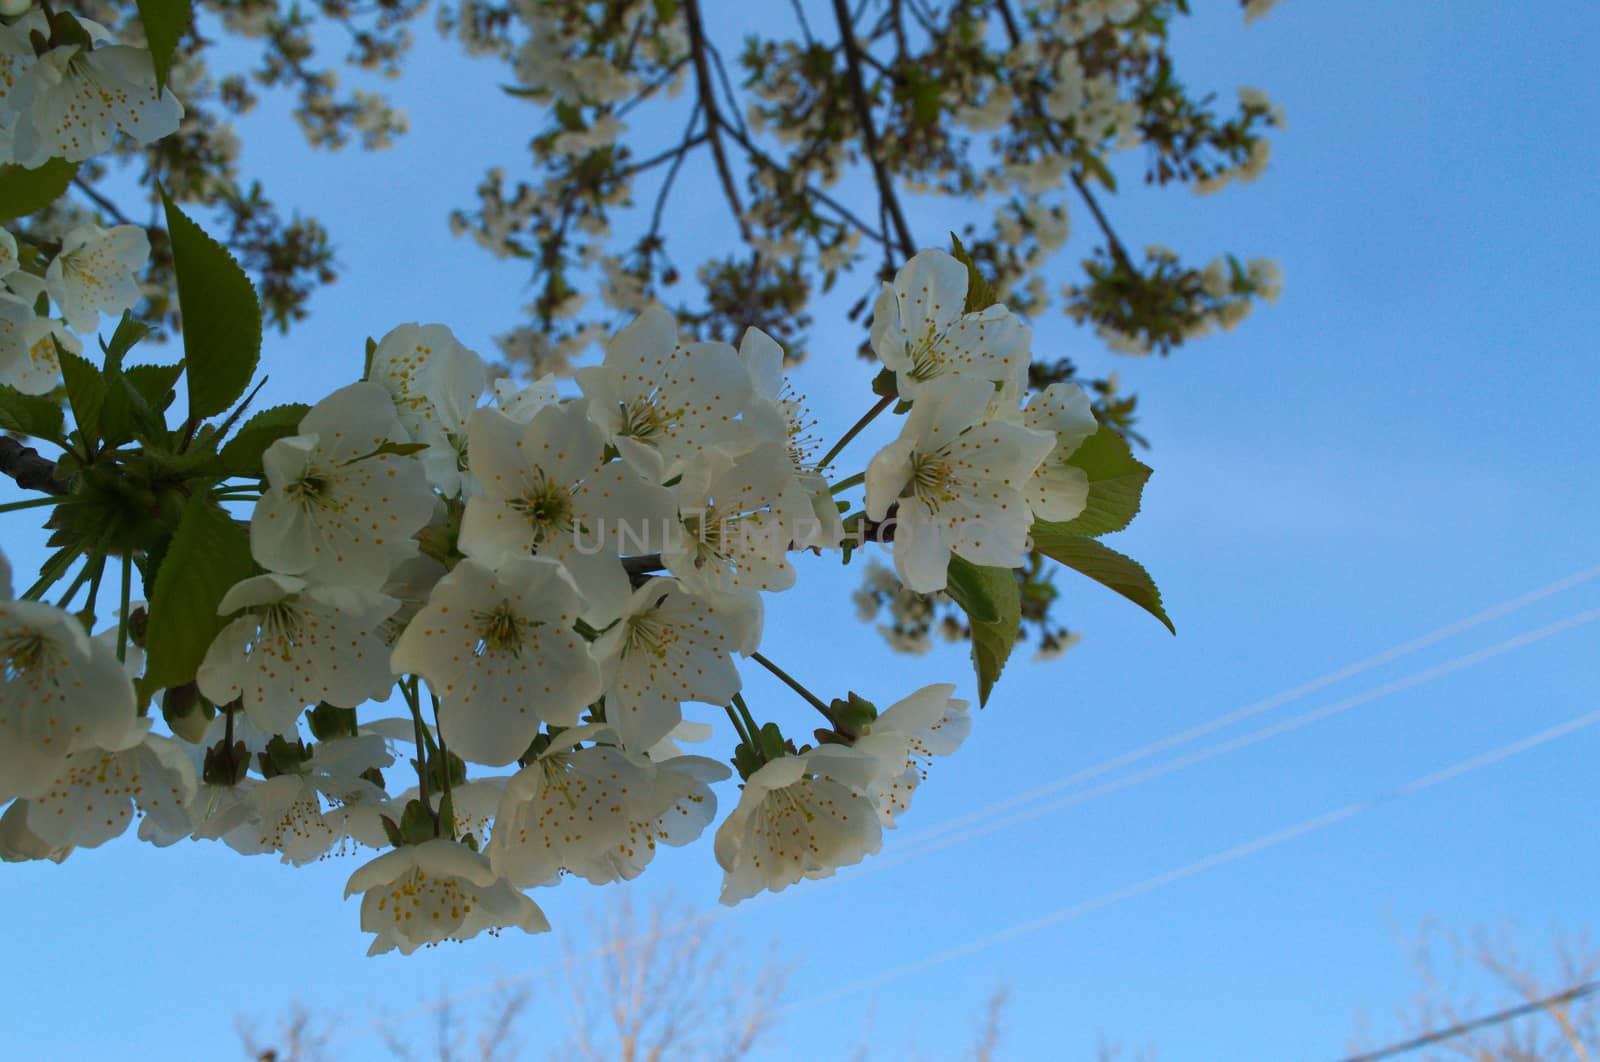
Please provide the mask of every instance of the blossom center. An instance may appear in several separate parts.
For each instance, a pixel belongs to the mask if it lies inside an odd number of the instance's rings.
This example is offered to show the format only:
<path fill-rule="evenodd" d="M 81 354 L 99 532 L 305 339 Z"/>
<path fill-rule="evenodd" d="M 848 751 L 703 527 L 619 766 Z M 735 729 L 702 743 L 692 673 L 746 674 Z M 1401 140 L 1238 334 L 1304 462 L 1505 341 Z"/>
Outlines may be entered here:
<path fill-rule="evenodd" d="M 524 643 L 527 631 L 538 623 L 530 621 L 513 611 L 508 604 L 502 604 L 494 610 L 476 615 L 479 628 L 479 639 L 474 649 L 475 655 L 482 656 L 491 653 L 507 652 L 514 656 L 518 654 Z"/>
<path fill-rule="evenodd" d="M 570 491 L 561 485 L 541 476 L 538 484 L 522 497 L 510 500 L 509 506 L 527 518 L 532 526 L 536 542 L 546 539 L 554 533 L 570 530 L 573 523 L 574 508 Z"/>
<path fill-rule="evenodd" d="M 30 628 L 23 628 L 6 635 L 0 642 L 0 675 L 8 682 L 48 666 L 51 644 L 41 633 Z"/>
<path fill-rule="evenodd" d="M 908 492 L 932 511 L 937 511 L 942 505 L 955 499 L 956 472 L 944 454 L 936 451 L 930 454 L 914 453 L 911 458 L 911 477 Z"/>

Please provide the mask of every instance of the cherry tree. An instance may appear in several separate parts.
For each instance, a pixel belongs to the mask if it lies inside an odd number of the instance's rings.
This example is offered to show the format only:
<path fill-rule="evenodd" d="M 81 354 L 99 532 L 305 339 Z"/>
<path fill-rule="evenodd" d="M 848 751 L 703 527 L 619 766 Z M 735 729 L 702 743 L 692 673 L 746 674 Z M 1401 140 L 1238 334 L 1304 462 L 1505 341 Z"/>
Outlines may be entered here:
<path fill-rule="evenodd" d="M 291 326 L 323 246 L 240 197 L 219 114 L 243 106 L 249 81 L 204 70 L 201 29 L 213 25 L 264 42 L 256 84 L 297 83 L 307 134 L 334 144 L 355 128 L 375 146 L 399 127 L 381 99 L 334 96 L 336 78 L 312 68 L 307 16 L 265 5 L 154 0 L 71 11 L 5 0 L 0 38 L 0 467 L 24 494 L 0 513 L 43 523 L 51 550 L 36 576 L 4 569 L 0 611 L 0 857 L 60 860 L 128 831 L 157 846 L 204 838 L 299 865 L 337 850 L 362 852 L 348 885 L 375 954 L 550 923 L 526 890 L 576 876 L 598 885 L 640 876 L 658 849 L 712 837 L 726 904 L 832 874 L 879 851 L 939 759 L 959 751 L 973 719 L 948 680 L 907 691 L 809 690 L 762 638 L 765 598 L 798 589 L 808 569 L 868 552 L 889 557 L 859 596 L 912 636 L 942 609 L 967 639 L 982 705 L 1030 623 L 1045 650 L 1065 636 L 1048 616 L 1056 571 L 1081 573 L 1171 624 L 1145 568 L 1098 540 L 1134 519 L 1150 469 L 1132 456 L 1133 399 L 1034 352 L 1031 320 L 1054 300 L 1124 352 L 1164 351 L 1242 314 L 1277 285 L 1270 266 L 1224 257 L 1196 271 L 1159 247 L 1135 264 L 1090 187 L 1114 188 L 1109 154 L 1144 145 L 1152 180 L 1210 187 L 1260 171 L 1275 109 L 1251 91 L 1227 120 L 1183 92 L 1164 47 L 1183 2 L 833 4 L 837 39 L 824 42 L 797 3 L 798 39 L 745 42 L 741 98 L 696 0 L 452 7 L 443 21 L 470 49 L 501 55 L 553 127 L 533 140 L 533 174 L 513 188 L 495 174 L 456 223 L 495 253 L 526 257 L 541 295 L 490 361 L 460 342 L 445 322 L 398 323 L 351 355 L 346 385 L 302 403 L 256 408 L 263 328 Z M 821 425 L 784 373 L 804 352 L 812 286 L 861 283 L 862 354 L 879 363 L 854 425 Z M 729 254 L 697 265 L 689 288 L 660 219 L 680 166 L 707 151 L 730 217 Z M 360 66 L 399 65 L 410 6 L 385 3 L 362 13 L 328 1 L 316 16 L 350 26 Z M 1049 294 L 1041 267 L 1066 239 L 1065 188 L 1082 198 L 1104 235 L 1080 282 Z M 682 140 L 647 159 L 628 144 L 624 120 L 692 85 Z M 913 194 L 984 204 L 992 216 L 925 245 L 912 236 L 904 199 Z M 101 188 L 109 167 L 143 159 L 162 225 L 135 226 Z M 741 674 L 765 668 L 795 692 L 794 708 L 746 703 Z M 863 428 L 898 416 L 898 435 L 874 455 L 850 449 Z M 854 171 L 869 179 L 869 220 L 849 189 Z M 649 209 L 634 194 L 650 175 L 659 180 Z"/>

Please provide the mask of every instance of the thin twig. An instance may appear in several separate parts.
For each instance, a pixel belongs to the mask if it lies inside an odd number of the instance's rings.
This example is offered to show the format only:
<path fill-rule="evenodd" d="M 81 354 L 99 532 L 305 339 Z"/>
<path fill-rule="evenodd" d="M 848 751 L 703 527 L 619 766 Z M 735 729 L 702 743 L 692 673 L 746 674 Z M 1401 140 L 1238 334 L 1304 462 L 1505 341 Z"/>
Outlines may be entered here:
<path fill-rule="evenodd" d="M 716 97 L 716 90 L 709 64 L 707 44 L 698 0 L 685 0 L 684 7 L 693 62 L 696 72 L 699 97 L 706 114 L 706 124 L 713 156 L 720 181 L 727 200 L 732 208 L 743 239 L 749 243 L 750 233 L 731 168 L 720 134 L 726 124 L 721 117 Z"/>
<path fill-rule="evenodd" d="M 894 225 L 898 243 L 904 256 L 908 258 L 916 253 L 916 246 L 883 158 L 862 74 L 860 53 L 853 29 L 853 20 L 845 0 L 832 0 L 840 33 L 841 43 L 845 56 L 851 97 L 860 124 L 864 146 L 878 186 L 880 197 Z"/>
<path fill-rule="evenodd" d="M 1119 264 L 1132 273 L 1138 272 L 1124 246 L 1084 179 L 1080 167 L 1074 166 L 1068 175 L 1074 187 L 1087 206 L 1107 241 L 1110 252 Z M 1069 151 L 1051 124 L 1039 97 L 1038 88 L 1034 87 L 1028 97 L 1029 107 L 1053 149 L 1062 156 L 1069 156 Z M 1014 47 L 1022 42 L 1022 34 L 1008 0 L 999 0 L 997 7 L 1010 42 Z"/>
<path fill-rule="evenodd" d="M 120 224 L 134 224 L 115 203 L 99 192 L 83 179 L 74 177 L 72 184 L 96 205 L 107 213 Z"/>

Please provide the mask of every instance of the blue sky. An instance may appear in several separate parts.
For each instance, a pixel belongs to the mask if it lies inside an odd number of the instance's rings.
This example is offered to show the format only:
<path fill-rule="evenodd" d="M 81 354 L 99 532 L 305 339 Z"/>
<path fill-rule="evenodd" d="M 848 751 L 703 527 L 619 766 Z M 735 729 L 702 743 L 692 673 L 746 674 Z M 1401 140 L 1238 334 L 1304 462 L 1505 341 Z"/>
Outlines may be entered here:
<path fill-rule="evenodd" d="M 1595 766 L 1600 727 L 1574 731 L 1499 762 L 1369 808 L 1371 798 L 1594 711 L 1600 577 L 1590 577 L 1238 723 L 1046 799 L 1076 799 L 1006 826 L 991 812 L 937 846 L 935 829 L 1600 566 L 1596 342 L 1594 179 L 1600 104 L 1588 61 L 1600 46 L 1600 12 L 1591 3 L 1453 4 L 1289 1 L 1247 30 L 1231 5 L 1213 5 L 1178 31 L 1179 71 L 1222 93 L 1255 84 L 1286 105 L 1289 121 L 1262 181 L 1206 198 L 1133 190 L 1108 206 L 1128 243 L 1164 242 L 1201 261 L 1225 249 L 1282 262 L 1286 292 L 1237 329 L 1160 361 L 1117 358 L 1057 317 L 1037 322 L 1037 348 L 1122 377 L 1139 394 L 1155 472 L 1140 520 L 1111 544 L 1143 561 L 1161 583 L 1178 638 L 1108 591 L 1064 574 L 1069 617 L 1086 640 L 1060 662 L 1012 664 L 962 752 L 939 765 L 877 861 L 716 917 L 737 947 L 762 950 L 774 939 L 799 965 L 768 1058 L 845 1058 L 868 1026 L 875 1057 L 950 1057 L 996 984 L 1013 988 L 1004 1058 L 1091 1058 L 1097 1031 L 1171 1060 L 1335 1058 L 1365 1013 L 1376 1040 L 1397 1035 L 1392 1013 L 1413 988 L 1405 944 L 1429 918 L 1459 930 L 1516 919 L 1534 951 L 1551 929 L 1593 928 Z M 353 904 L 339 901 L 350 858 L 297 870 L 202 843 L 157 852 L 125 839 L 52 866 L 6 866 L 0 900 L 13 914 L 7 1038 L 46 1058 L 93 1052 L 114 1034 L 125 1057 L 223 1056 L 234 1049 L 233 1015 L 269 1016 L 294 998 L 344 1013 L 352 1024 L 335 1057 L 382 1057 L 364 1026 L 367 1013 L 556 967 L 562 934 L 581 951 L 586 911 L 606 896 L 579 884 L 539 893 L 556 937 L 511 937 L 369 961 Z M 466 62 L 422 34 L 417 58 L 430 75 L 395 85 L 414 131 L 386 154 L 311 155 L 270 100 L 245 128 L 246 166 L 287 202 L 324 215 L 338 238 L 344 276 L 290 337 L 269 339 L 270 400 L 313 399 L 360 374 L 362 340 L 407 320 L 442 321 L 485 353 L 527 298 L 522 271 L 449 236 L 443 217 L 495 162 L 516 173 L 532 112 L 490 92 L 501 71 Z M 963 649 L 901 658 L 849 618 L 857 571 L 807 560 L 798 589 L 769 603 L 768 652 L 829 696 L 853 688 L 884 703 L 932 680 L 971 683 Z M 866 408 L 868 367 L 844 359 L 860 338 L 839 314 L 818 316 L 814 359 L 795 375 L 832 434 Z M 671 893 L 714 915 L 717 872 L 708 843 L 664 854 L 634 888 L 637 899 Z M 758 713 L 800 723 L 803 707 L 756 672 L 747 693 Z M 1328 716 L 1222 754 L 1213 746 L 1326 707 Z M 1346 818 L 1254 852 L 1238 848 L 1354 806 Z M 912 227 L 932 243 L 948 226 L 936 207 L 913 206 Z M 842 463 L 863 462 L 893 426 L 878 426 Z M 1077 236 L 1058 268 L 1087 248 L 1089 219 L 1074 211 Z"/>

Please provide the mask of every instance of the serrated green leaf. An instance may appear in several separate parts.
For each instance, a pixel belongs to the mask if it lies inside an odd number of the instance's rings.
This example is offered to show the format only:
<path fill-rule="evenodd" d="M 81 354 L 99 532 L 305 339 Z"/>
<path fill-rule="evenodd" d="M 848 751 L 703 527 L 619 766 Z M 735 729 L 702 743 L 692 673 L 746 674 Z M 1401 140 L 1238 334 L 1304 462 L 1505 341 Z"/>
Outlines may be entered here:
<path fill-rule="evenodd" d="M 985 578 L 985 570 L 953 554 L 948 565 L 946 591 L 971 619 L 983 622 L 996 622 L 999 618 L 999 606 L 993 595 L 989 580 Z"/>
<path fill-rule="evenodd" d="M 22 217 L 44 209 L 65 193 L 77 171 L 79 165 L 59 159 L 51 159 L 35 169 L 29 169 L 16 165 L 0 165 L 0 220 Z"/>
<path fill-rule="evenodd" d="M 1136 459 L 1126 439 L 1112 428 L 1103 425 L 1069 456 L 1067 463 L 1084 470 L 1089 480 L 1089 492 L 1084 511 L 1071 520 L 1058 522 L 1037 521 L 1033 530 L 1034 537 L 1058 535 L 1095 537 L 1125 529 L 1140 511 L 1143 489 L 1153 470 Z"/>
<path fill-rule="evenodd" d="M 155 584 L 150 596 L 146 670 L 139 684 L 141 699 L 158 689 L 191 682 L 211 643 L 227 622 L 217 615 L 217 606 L 230 588 L 254 573 L 247 530 L 201 493 L 188 502 L 155 577 Z"/>
<path fill-rule="evenodd" d="M 1013 569 L 976 565 L 953 556 L 950 571 L 960 575 L 947 583 L 947 591 L 967 613 L 972 645 L 971 654 L 978 685 L 980 707 L 985 704 L 1016 643 L 1020 624 L 1020 594 Z"/>
<path fill-rule="evenodd" d="M 172 246 L 182 322 L 190 418 L 199 419 L 222 413 L 244 394 L 259 360 L 262 337 L 262 317 L 253 284 L 229 252 L 175 206 L 163 191 L 162 195 Z"/>
<path fill-rule="evenodd" d="M 223 446 L 219 455 L 219 463 L 224 473 L 237 476 L 256 476 L 261 474 L 261 459 L 266 449 L 277 440 L 297 433 L 300 422 L 311 408 L 305 404 L 295 403 L 265 409 L 246 420 L 234 437 Z"/>
<path fill-rule="evenodd" d="M 151 365 L 130 365 L 121 371 L 132 386 L 141 394 L 152 409 L 159 413 L 165 411 L 175 398 L 174 386 L 183 369 L 181 365 Z"/>
<path fill-rule="evenodd" d="M 102 412 L 106 401 L 107 384 L 100 371 L 88 361 L 61 348 L 58 343 L 57 351 L 70 407 L 83 443 L 92 452 L 100 437 Z"/>
<path fill-rule="evenodd" d="M 1034 546 L 1041 553 L 1115 591 L 1152 614 L 1176 635 L 1175 628 L 1164 609 L 1159 591 L 1150 575 L 1142 565 L 1091 538 L 1066 535 L 1048 535 L 1041 538 L 1037 523 L 1033 532 Z"/>
<path fill-rule="evenodd" d="M 125 311 L 108 346 L 102 339 L 101 344 L 105 357 L 105 365 L 108 370 L 120 367 L 123 360 L 132 347 L 150 334 L 152 328 L 132 317 L 131 311 Z"/>
<path fill-rule="evenodd" d="M 0 385 L 0 430 L 59 442 L 63 436 L 64 416 L 61 407 L 57 401 L 46 396 L 24 395 L 10 386 Z"/>
<path fill-rule="evenodd" d="M 953 231 L 951 237 L 954 257 L 966 267 L 968 274 L 968 287 L 964 309 L 965 313 L 977 312 L 995 305 L 1000 301 L 992 286 L 981 274 L 972 258 Z"/>
<path fill-rule="evenodd" d="M 137 0 L 137 6 L 152 57 L 158 94 L 165 88 L 170 70 L 172 59 L 181 35 L 188 26 L 191 18 L 190 0 Z"/>
<path fill-rule="evenodd" d="M 154 420 L 155 415 L 149 404 L 120 370 L 113 368 L 107 370 L 104 377 L 107 388 L 100 424 L 101 434 L 106 445 L 114 447 L 130 440 L 138 433 L 149 437 L 151 427 L 160 421 Z"/>

